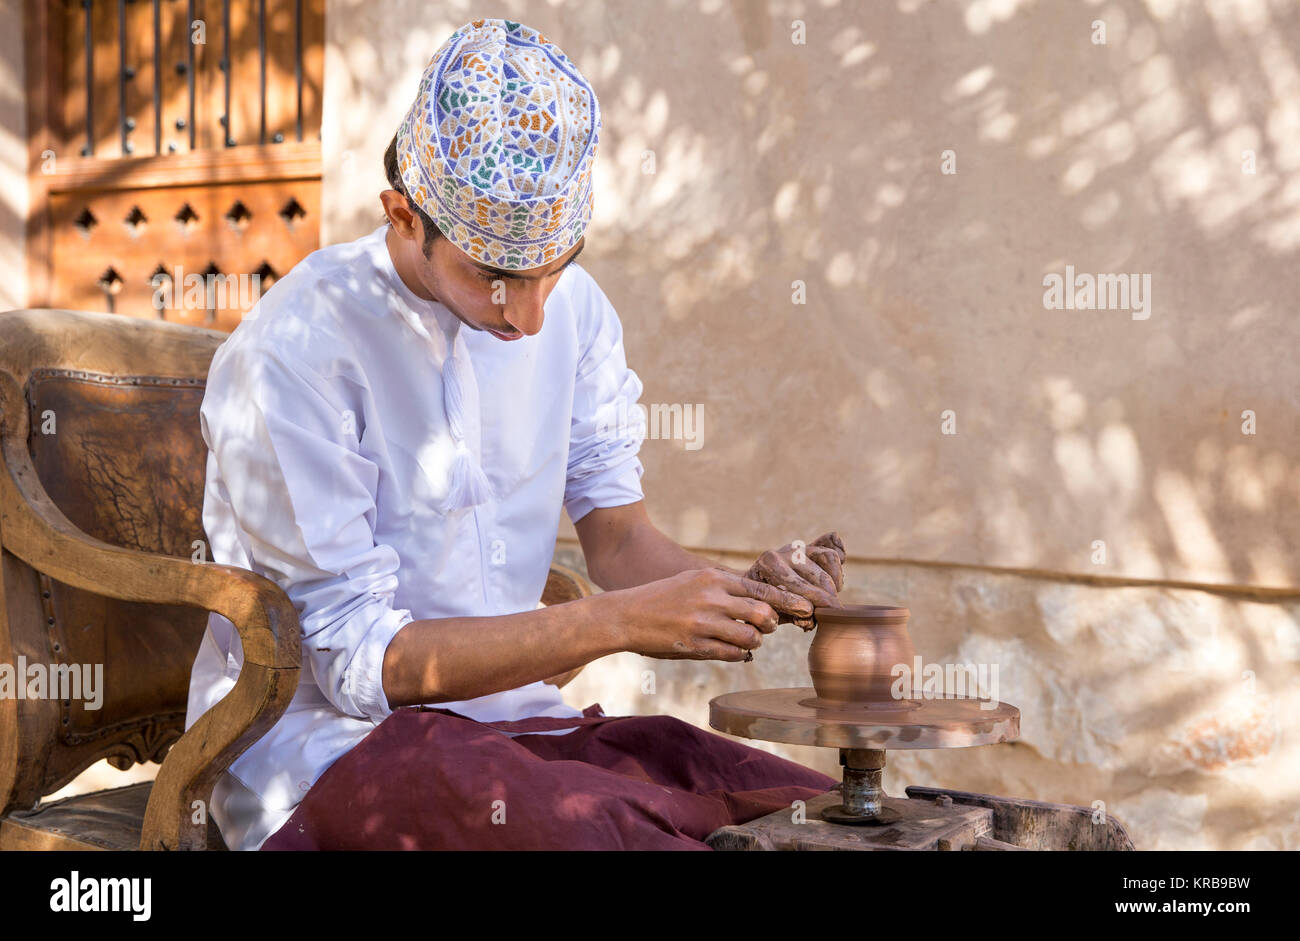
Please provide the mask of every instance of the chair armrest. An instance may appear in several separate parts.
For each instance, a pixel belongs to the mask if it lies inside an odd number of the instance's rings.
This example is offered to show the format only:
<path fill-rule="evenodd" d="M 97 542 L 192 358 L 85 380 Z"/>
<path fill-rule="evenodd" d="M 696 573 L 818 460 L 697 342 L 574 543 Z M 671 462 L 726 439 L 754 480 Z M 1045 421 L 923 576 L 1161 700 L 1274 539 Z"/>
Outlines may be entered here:
<path fill-rule="evenodd" d="M 203 849 L 206 843 L 204 824 L 192 823 L 193 801 L 207 800 L 219 774 L 282 716 L 296 690 L 301 660 L 300 628 L 297 612 L 286 593 L 270 579 L 239 567 L 213 563 L 201 563 L 118 547 L 86 535 L 58 509 L 39 482 L 26 447 L 27 417 L 17 385 L 9 375 L 0 371 L 0 545 L 33 568 L 71 586 L 120 600 L 199 607 L 230 619 L 240 637 L 245 663 L 234 688 L 204 715 L 171 747 L 156 779 L 144 821 L 141 849 Z"/>
<path fill-rule="evenodd" d="M 91 537 L 75 526 L 49 498 L 39 481 L 23 443 L 6 434 L 0 442 L 0 528 L 4 548 L 34 568 L 69 585 L 120 600 L 199 607 L 222 614 L 237 626 L 246 661 L 275 669 L 300 663 L 298 620 L 296 610 L 282 589 L 269 579 L 242 568 L 216 563 L 197 563 L 183 559 L 119 547 Z"/>

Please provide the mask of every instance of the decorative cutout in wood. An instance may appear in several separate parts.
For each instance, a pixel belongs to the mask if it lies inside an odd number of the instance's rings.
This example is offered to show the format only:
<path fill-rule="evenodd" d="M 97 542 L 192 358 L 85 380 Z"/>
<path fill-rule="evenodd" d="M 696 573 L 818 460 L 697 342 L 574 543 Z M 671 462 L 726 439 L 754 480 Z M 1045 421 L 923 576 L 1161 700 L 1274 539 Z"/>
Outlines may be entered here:
<path fill-rule="evenodd" d="M 179 224 L 183 233 L 188 233 L 196 225 L 199 220 L 199 216 L 190 205 L 187 201 L 177 213 L 174 218 Z"/>
<path fill-rule="evenodd" d="M 80 211 L 73 221 L 75 227 L 83 236 L 88 238 L 92 230 L 99 222 L 87 206 Z"/>
<path fill-rule="evenodd" d="M 100 289 L 111 295 L 120 293 L 122 286 L 122 278 L 114 268 L 110 266 L 99 277 L 96 282 Z"/>
<path fill-rule="evenodd" d="M 225 217 L 231 228 L 236 231 L 241 232 L 247 228 L 252 215 L 242 201 L 237 200 L 226 213 Z"/>
<path fill-rule="evenodd" d="M 263 293 L 278 279 L 279 275 L 273 267 L 264 259 L 257 269 L 252 273 L 258 277 L 261 291 Z"/>
<path fill-rule="evenodd" d="M 125 225 L 132 236 L 138 236 L 147 224 L 147 218 L 138 205 L 133 207 L 124 220 Z"/>
<path fill-rule="evenodd" d="M 54 254 L 57 266 L 68 274 L 55 282 L 58 293 L 53 306 L 109 312 L 232 331 L 265 291 L 319 244 L 320 183 L 316 180 L 240 182 L 59 194 L 51 196 L 55 223 Z M 99 224 L 114 219 L 134 230 L 131 237 L 100 237 Z M 96 279 L 110 268 L 122 282 L 111 292 Z M 88 238 L 75 223 L 79 220 L 94 233 Z"/>
<path fill-rule="evenodd" d="M 306 211 L 295 197 L 291 196 L 289 200 L 279 212 L 280 216 L 290 228 L 292 230 L 298 220 L 302 218 L 306 215 Z"/>
<path fill-rule="evenodd" d="M 53 0 L 23 0 L 26 69 L 41 94 L 30 96 L 30 132 L 61 159 L 29 174 L 32 213 L 43 221 L 27 244 L 32 277 L 27 280 L 28 306 L 95 311 L 233 330 L 266 287 L 319 247 L 321 90 L 323 85 L 325 0 L 266 0 L 219 3 L 214 0 Z M 207 26 L 203 40 L 193 41 L 195 20 Z"/>

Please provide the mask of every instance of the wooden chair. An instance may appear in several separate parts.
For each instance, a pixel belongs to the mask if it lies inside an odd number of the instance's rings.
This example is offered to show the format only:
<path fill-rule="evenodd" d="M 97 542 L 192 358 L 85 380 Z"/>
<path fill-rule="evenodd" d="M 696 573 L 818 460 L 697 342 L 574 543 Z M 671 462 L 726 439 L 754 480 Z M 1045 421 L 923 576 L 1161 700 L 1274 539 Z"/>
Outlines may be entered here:
<path fill-rule="evenodd" d="M 103 663 L 102 705 L 93 711 L 84 699 L 0 697 L 0 849 L 224 849 L 202 813 L 218 775 L 281 716 L 296 690 L 301 659 L 298 615 L 288 597 L 275 583 L 246 569 L 205 561 L 208 543 L 201 517 L 207 450 L 200 431 L 199 412 L 211 357 L 227 334 L 160 321 L 59 310 L 18 310 L 0 315 L 0 670 L 26 663 L 56 668 Z M 211 610 L 235 624 L 246 662 L 233 690 L 184 733 L 189 674 Z M 102 757 L 121 770 L 150 760 L 163 762 L 155 781 L 40 803 Z M 558 565 L 551 569 L 542 602 L 551 605 L 585 596 L 594 590 L 580 574 Z M 563 686 L 576 670 L 547 681 Z"/>

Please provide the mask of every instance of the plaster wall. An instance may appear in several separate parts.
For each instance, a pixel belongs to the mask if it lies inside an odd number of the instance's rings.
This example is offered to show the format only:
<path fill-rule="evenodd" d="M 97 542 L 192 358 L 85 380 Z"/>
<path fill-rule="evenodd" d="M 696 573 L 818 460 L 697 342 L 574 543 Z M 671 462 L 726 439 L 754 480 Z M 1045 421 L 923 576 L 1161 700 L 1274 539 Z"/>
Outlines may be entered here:
<path fill-rule="evenodd" d="M 0 21 L 14 26 L 0 32 L 0 310 L 8 310 L 25 306 L 26 288 L 25 245 L 25 222 L 28 204 L 27 181 L 28 153 L 27 148 L 24 86 L 24 60 L 21 0 L 0 0 Z"/>
<path fill-rule="evenodd" d="M 886 785 L 935 784 L 1089 805 L 1103 800 L 1143 848 L 1300 847 L 1295 677 L 1300 655 L 1300 319 L 1300 4 L 1293 2 L 802 2 L 795 0 L 423 3 L 412 0 L 330 0 L 328 18 L 323 241 L 354 239 L 381 222 L 382 156 L 429 57 L 456 26 L 481 15 L 523 20 L 559 44 L 595 85 L 605 117 L 594 216 L 583 261 L 621 313 L 629 361 L 645 382 L 644 404 L 696 406 L 695 440 L 668 426 L 642 446 L 648 507 L 655 523 L 681 543 L 745 565 L 761 550 L 837 528 L 853 557 L 844 599 L 906 602 L 913 610 L 916 648 L 929 659 L 970 658 L 1000 665 L 1003 698 L 1022 707 L 1025 739 L 1015 746 L 891 756 Z M 612 657 L 591 665 L 566 692 L 579 707 L 599 700 L 609 712 L 666 713 L 706 725 L 708 698 L 731 689 L 806 684 L 806 638 L 787 627 L 746 667 Z M 1074 273 L 1134 275 L 1145 309 L 1049 309 L 1043 278 Z M 834 755 L 772 747 L 833 772 Z M 645 669 L 659 677 L 653 698 L 639 692 Z M 572 529 L 565 523 L 559 552 L 573 554 Z"/>

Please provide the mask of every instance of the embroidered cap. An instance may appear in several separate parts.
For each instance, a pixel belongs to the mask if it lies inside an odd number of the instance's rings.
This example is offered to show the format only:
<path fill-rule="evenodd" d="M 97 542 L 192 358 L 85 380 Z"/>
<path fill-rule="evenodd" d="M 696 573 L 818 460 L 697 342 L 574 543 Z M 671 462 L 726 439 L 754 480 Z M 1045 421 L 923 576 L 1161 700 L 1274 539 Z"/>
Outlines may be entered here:
<path fill-rule="evenodd" d="M 563 255 L 581 240 L 593 209 L 592 169 L 598 146 L 600 111 L 594 90 L 560 49 L 535 30 L 510 20 L 480 19 L 458 29 L 435 54 L 423 74 L 415 102 L 398 129 L 397 142 L 398 167 L 408 194 L 435 222 L 447 239 L 478 261 L 503 269 L 518 270 L 543 266 Z"/>

